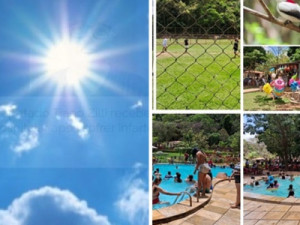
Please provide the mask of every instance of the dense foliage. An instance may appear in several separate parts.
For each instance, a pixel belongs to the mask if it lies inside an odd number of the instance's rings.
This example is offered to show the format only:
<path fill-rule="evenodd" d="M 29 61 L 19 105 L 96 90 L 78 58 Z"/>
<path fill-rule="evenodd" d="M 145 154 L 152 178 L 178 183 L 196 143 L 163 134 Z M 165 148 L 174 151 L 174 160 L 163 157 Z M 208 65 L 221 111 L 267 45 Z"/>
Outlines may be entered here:
<path fill-rule="evenodd" d="M 263 157 L 263 158 L 267 159 L 274 158 L 275 156 L 267 150 L 267 146 L 263 142 L 257 143 L 257 139 L 255 138 L 254 138 L 250 140 L 244 140 L 244 146 L 243 144 L 244 154 L 244 159 L 254 159 Z"/>
<path fill-rule="evenodd" d="M 266 62 L 267 61 L 266 52 L 264 48 L 262 47 L 244 47 L 244 68 L 248 70 L 255 70 L 258 64 L 261 64 Z"/>
<path fill-rule="evenodd" d="M 230 149 L 238 153 L 240 149 L 240 116 L 232 114 L 228 115 L 207 115 L 171 114 L 157 114 L 153 116 L 153 145 L 159 146 L 158 145 L 172 141 L 181 141 L 181 147 L 185 147 L 187 149 L 192 149 L 193 147 L 206 148 L 216 148 L 220 149 L 225 148 Z"/>
<path fill-rule="evenodd" d="M 287 56 L 289 56 L 292 61 L 299 61 L 300 59 L 300 47 L 289 47 L 289 50 L 287 52 Z"/>
<path fill-rule="evenodd" d="M 268 48 L 260 47 L 244 47 L 244 66 L 245 70 L 256 70 L 264 72 L 269 72 L 270 68 L 271 68 L 276 65 L 300 60 L 300 48 L 298 47 L 285 47 L 279 46 L 277 47 L 273 46 Z"/>
<path fill-rule="evenodd" d="M 264 142 L 267 147 L 267 150 L 272 153 L 277 155 L 284 161 L 286 166 L 288 161 L 292 160 L 293 157 L 299 157 L 300 155 L 299 146 L 300 148 L 300 141 L 299 137 L 300 133 L 300 116 L 296 114 L 295 115 L 289 114 L 255 114 L 246 116 L 246 121 L 244 124 L 244 132 L 256 134 L 259 142 Z"/>
<path fill-rule="evenodd" d="M 240 31 L 240 0 L 221 0 L 217 1 L 203 0 L 157 0 L 157 33 L 172 34 L 228 34 L 239 35 Z"/>

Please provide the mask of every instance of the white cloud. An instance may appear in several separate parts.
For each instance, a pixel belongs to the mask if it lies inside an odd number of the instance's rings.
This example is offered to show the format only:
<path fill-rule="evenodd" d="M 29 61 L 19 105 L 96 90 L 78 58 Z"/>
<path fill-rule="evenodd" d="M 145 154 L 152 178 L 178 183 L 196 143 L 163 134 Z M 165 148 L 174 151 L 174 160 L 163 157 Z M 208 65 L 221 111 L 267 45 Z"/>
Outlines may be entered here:
<path fill-rule="evenodd" d="M 138 162 L 134 164 L 133 168 L 139 171 L 139 169 L 143 167 L 143 164 L 139 162 Z"/>
<path fill-rule="evenodd" d="M 21 154 L 23 152 L 29 151 L 39 145 L 39 132 L 38 128 L 34 127 L 30 127 L 32 128 L 26 129 L 20 134 L 19 139 L 19 144 L 14 147 L 13 148 L 14 151 Z"/>
<path fill-rule="evenodd" d="M 115 203 L 117 207 L 122 214 L 127 217 L 130 223 L 135 224 L 148 224 L 148 202 L 149 200 L 148 195 L 148 191 L 146 183 L 142 179 L 138 177 L 142 164 L 137 162 L 134 166 L 134 171 L 131 176 L 126 176 L 126 181 L 123 182 L 122 187 L 122 193 L 119 200 Z"/>
<path fill-rule="evenodd" d="M 243 139 L 249 141 L 255 139 L 256 135 L 254 134 L 246 133 L 244 134 L 243 135 Z"/>
<path fill-rule="evenodd" d="M 132 106 L 131 108 L 133 109 L 140 108 L 144 107 L 143 106 L 143 102 L 140 100 L 139 100 L 133 105 Z"/>
<path fill-rule="evenodd" d="M 87 139 L 89 136 L 89 131 L 86 127 L 85 129 L 83 122 L 81 122 L 80 118 L 75 116 L 76 115 L 72 114 L 69 117 L 69 122 L 71 126 L 75 128 L 78 132 L 79 137 L 81 137 L 81 139 Z"/>
<path fill-rule="evenodd" d="M 59 120 L 57 121 L 61 120 L 61 116 L 60 115 L 56 115 L 56 120 Z"/>
<path fill-rule="evenodd" d="M 0 210 L 0 225 L 45 225 L 62 224 L 66 225 L 70 224 L 75 225 L 109 225 L 111 224 L 106 216 L 100 215 L 93 209 L 88 207 L 87 203 L 78 199 L 74 194 L 69 191 L 51 187 L 44 187 L 37 190 L 32 190 L 23 194 L 20 198 L 14 200 L 10 206 L 5 210 Z"/>
<path fill-rule="evenodd" d="M 13 116 L 15 111 L 17 108 L 17 106 L 13 104 L 7 104 L 5 105 L 0 105 L 0 114 L 1 112 L 3 113 L 7 116 Z"/>
<path fill-rule="evenodd" d="M 14 128 L 14 124 L 12 122 L 8 121 L 9 122 L 6 122 L 5 126 L 6 128 L 10 128 L 10 129 Z"/>

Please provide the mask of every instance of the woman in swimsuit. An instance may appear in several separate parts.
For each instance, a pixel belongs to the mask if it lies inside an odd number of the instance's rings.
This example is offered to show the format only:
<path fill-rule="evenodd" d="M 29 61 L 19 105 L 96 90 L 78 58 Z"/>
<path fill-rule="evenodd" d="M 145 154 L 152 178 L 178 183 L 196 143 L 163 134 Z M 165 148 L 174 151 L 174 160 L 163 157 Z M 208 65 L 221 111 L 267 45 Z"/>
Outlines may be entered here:
<path fill-rule="evenodd" d="M 178 196 L 182 193 L 174 193 L 168 192 L 164 190 L 160 187 L 159 186 L 162 180 L 159 176 L 158 178 L 155 178 L 155 179 L 152 186 L 153 200 L 153 204 L 160 204 L 164 203 L 160 201 L 159 198 L 160 193 L 168 195 L 176 195 Z"/>

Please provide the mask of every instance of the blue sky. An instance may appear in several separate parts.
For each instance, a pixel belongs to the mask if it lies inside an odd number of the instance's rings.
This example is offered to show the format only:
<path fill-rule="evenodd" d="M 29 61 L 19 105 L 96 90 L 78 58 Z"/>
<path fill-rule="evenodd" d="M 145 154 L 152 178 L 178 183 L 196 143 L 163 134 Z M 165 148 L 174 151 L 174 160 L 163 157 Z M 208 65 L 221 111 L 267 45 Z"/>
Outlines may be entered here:
<path fill-rule="evenodd" d="M 267 51 L 268 51 L 274 55 L 277 56 L 283 53 L 283 52 L 288 50 L 288 47 L 282 46 L 266 46 L 263 48 Z"/>
<path fill-rule="evenodd" d="M 148 178 L 147 174 L 148 156 L 148 3 L 135 0 L 124 1 L 120 0 L 106 1 L 93 0 L 51 1 L 27 0 L 23 2 L 15 0 L 0 0 L 0 137 L 0 224 L 23 225 L 46 224 L 52 222 L 44 215 L 48 213 L 63 224 L 88 224 L 92 225 L 107 224 L 136 224 L 148 220 Z M 88 75 L 73 86 L 64 85 L 49 77 L 43 63 L 50 49 L 63 39 L 75 42 L 85 49 L 91 60 Z M 32 213 L 25 218 L 20 218 L 25 205 Z M 50 211 L 44 212 L 39 204 L 44 204 Z M 63 204 L 67 210 L 62 209 Z"/>

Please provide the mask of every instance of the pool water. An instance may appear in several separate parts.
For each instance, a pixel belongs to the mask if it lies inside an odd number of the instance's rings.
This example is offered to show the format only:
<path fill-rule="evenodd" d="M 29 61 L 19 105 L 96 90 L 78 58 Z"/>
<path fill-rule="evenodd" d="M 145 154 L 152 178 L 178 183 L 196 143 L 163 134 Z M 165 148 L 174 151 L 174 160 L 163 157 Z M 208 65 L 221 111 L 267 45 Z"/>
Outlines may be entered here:
<path fill-rule="evenodd" d="M 189 187 L 193 186 L 194 185 L 187 184 L 184 180 L 189 176 L 187 175 L 193 175 L 195 180 L 197 181 L 197 172 L 195 175 L 193 174 L 195 166 L 195 165 L 176 164 L 172 165 L 168 164 L 160 164 L 162 165 L 157 165 L 153 166 L 155 171 L 158 167 L 159 168 L 162 178 L 163 179 L 160 185 L 160 187 L 166 191 L 171 192 L 180 192 L 184 191 Z M 153 205 L 153 209 L 157 209 L 169 206 L 175 203 L 174 201 L 176 200 L 177 196 L 173 196 L 162 194 L 161 193 L 159 197 L 161 202 L 168 202 L 168 204 L 157 204 Z M 223 172 L 227 174 L 227 177 L 231 175 L 233 170 L 232 169 L 228 167 L 224 168 L 218 167 L 216 167 L 211 169 L 211 170 L 213 177 L 216 177 L 219 172 Z M 171 175 L 175 177 L 177 171 L 181 174 L 181 178 L 183 181 L 182 183 L 175 183 L 173 178 L 168 179 L 164 179 L 165 175 L 169 172 L 167 171 L 171 171 Z M 186 194 L 185 196 L 181 196 L 177 199 L 180 201 L 187 199 L 188 197 Z"/>
<path fill-rule="evenodd" d="M 252 187 L 249 185 L 245 185 L 244 187 L 244 191 L 247 192 L 251 192 L 259 194 L 275 196 L 280 197 L 285 197 L 285 199 L 288 195 L 288 189 L 290 184 L 292 184 L 295 192 L 295 196 L 296 198 L 300 198 L 300 189 L 298 188 L 300 184 L 300 177 L 293 177 L 295 178 L 294 181 L 290 181 L 288 178 L 290 177 L 288 177 L 284 180 L 278 177 L 274 177 L 274 179 L 278 181 L 279 185 L 279 188 L 276 190 L 267 190 L 267 186 L 269 186 L 263 181 L 259 181 L 260 185 L 258 186 Z"/>

